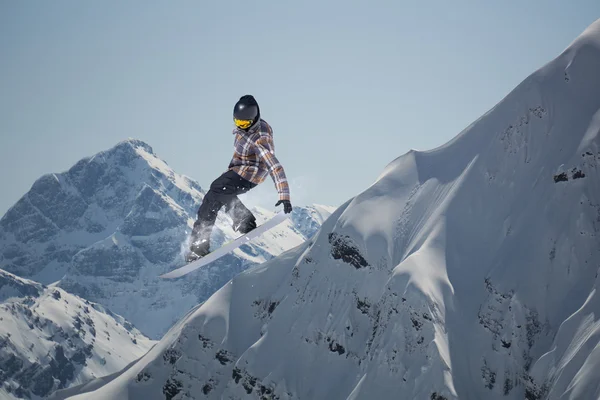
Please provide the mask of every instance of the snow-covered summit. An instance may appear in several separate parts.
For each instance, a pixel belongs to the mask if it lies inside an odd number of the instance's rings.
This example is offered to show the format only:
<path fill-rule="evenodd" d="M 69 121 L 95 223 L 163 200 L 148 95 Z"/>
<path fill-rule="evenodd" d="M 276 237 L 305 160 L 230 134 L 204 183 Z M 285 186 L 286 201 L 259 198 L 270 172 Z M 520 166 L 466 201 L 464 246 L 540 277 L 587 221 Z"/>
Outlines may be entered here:
<path fill-rule="evenodd" d="M 411 151 L 390 163 L 372 186 L 345 203 L 330 216 L 313 239 L 261 265 L 241 273 L 175 325 L 157 346 L 131 367 L 105 381 L 59 394 L 70 399 L 195 399 L 248 398 L 295 399 L 380 399 L 395 398 L 440 400 L 461 399 L 594 399 L 600 396 L 600 280 L 600 175 L 600 20 L 555 59 L 527 78 L 498 104 L 445 145 L 430 151 Z"/>
<path fill-rule="evenodd" d="M 120 316 L 111 313 L 99 305 L 74 296 L 59 288 L 20 278 L 0 269 L 0 399 L 44 398 L 56 390 L 85 382 L 120 370 L 146 353 L 154 343 Z"/>
<path fill-rule="evenodd" d="M 31 188 L 0 220 L 0 269 L 47 284 L 56 282 L 67 291 L 103 305 L 126 318 L 150 337 L 158 338 L 193 306 L 204 300 L 237 273 L 254 264 L 262 262 L 302 242 L 316 231 L 327 214 L 327 207 L 296 207 L 291 219 L 215 263 L 176 282 L 159 280 L 158 276 L 183 264 L 183 250 L 204 192 L 196 182 L 174 171 L 144 141 L 129 139 L 95 155 L 82 159 L 66 172 L 42 176 Z M 214 235 L 215 246 L 237 236 L 226 217 L 219 217 Z M 274 215 L 272 210 L 256 209 L 257 220 L 261 222 Z"/>
<path fill-rule="evenodd" d="M 118 230 L 136 234 L 153 233 L 169 227 L 186 225 L 186 216 L 182 207 L 193 207 L 202 197 L 200 187 L 191 180 L 176 174 L 161 160 L 154 155 L 150 146 L 138 140 L 127 140 L 107 150 L 81 160 L 66 172 L 59 174 L 46 174 L 36 181 L 29 192 L 18 201 L 0 220 L 0 241 L 3 251 L 0 257 L 0 267 L 22 276 L 31 277 L 44 283 L 50 283 L 60 279 L 69 267 L 71 258 L 82 249 Z M 159 218 L 151 212 L 161 209 L 162 204 L 167 214 Z M 176 197 L 174 202 L 170 195 Z"/>
<path fill-rule="evenodd" d="M 566 50 L 572 52 L 580 52 L 583 47 L 590 46 L 600 49 L 600 18 L 587 27 L 567 48 Z"/>

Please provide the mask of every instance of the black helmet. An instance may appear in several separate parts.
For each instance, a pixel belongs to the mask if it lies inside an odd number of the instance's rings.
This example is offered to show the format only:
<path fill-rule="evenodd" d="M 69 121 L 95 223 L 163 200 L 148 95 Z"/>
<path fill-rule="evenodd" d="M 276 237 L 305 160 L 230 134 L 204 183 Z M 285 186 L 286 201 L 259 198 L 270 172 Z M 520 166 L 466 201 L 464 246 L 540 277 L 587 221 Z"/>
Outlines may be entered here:
<path fill-rule="evenodd" d="M 260 116 L 260 112 L 258 104 L 255 99 L 252 95 L 243 95 L 234 106 L 233 115 L 234 121 L 237 127 L 246 130 L 255 124 L 255 122 L 259 120 Z"/>

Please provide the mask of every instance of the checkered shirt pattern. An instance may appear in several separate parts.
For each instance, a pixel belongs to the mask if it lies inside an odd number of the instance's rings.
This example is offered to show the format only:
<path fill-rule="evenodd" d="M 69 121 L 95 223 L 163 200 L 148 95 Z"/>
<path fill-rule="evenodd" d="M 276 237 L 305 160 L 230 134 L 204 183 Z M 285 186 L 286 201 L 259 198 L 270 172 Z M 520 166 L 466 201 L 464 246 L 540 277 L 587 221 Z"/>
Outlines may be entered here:
<path fill-rule="evenodd" d="M 234 149 L 233 157 L 229 165 L 229 170 L 233 170 L 242 177 L 256 184 L 262 183 L 266 178 L 269 173 L 275 184 L 280 200 L 290 200 L 290 195 L 288 182 L 283 167 L 275 155 L 274 150 L 273 131 L 270 125 L 265 121 L 261 119 L 258 123 L 246 132 L 237 128 L 232 132 L 235 136 Z"/>

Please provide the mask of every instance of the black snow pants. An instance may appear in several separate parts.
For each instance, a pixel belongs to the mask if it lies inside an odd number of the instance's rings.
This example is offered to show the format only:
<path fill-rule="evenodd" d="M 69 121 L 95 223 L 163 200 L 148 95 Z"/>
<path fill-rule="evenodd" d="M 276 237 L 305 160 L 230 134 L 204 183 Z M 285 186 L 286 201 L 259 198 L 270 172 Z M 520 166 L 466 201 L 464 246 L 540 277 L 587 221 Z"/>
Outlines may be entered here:
<path fill-rule="evenodd" d="M 232 218 L 234 229 L 239 226 L 255 220 L 254 216 L 251 212 L 240 200 L 237 196 L 244 193 L 257 186 L 256 184 L 245 179 L 233 171 L 229 170 L 213 181 L 200 206 L 198 212 L 197 222 L 195 221 L 191 239 L 191 243 L 205 240 L 209 241 L 212 230 L 218 213 L 224 205 L 228 215 Z"/>

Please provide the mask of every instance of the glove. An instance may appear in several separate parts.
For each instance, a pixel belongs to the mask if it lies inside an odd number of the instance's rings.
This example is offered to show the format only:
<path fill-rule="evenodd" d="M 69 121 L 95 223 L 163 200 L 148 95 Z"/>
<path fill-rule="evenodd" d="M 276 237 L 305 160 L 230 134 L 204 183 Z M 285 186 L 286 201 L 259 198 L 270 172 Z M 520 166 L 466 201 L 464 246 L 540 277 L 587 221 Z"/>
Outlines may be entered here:
<path fill-rule="evenodd" d="M 276 207 L 281 204 L 285 205 L 284 206 L 284 212 L 287 214 L 291 212 L 292 212 L 292 206 L 290 201 L 288 200 L 279 200 L 275 205 Z"/>

